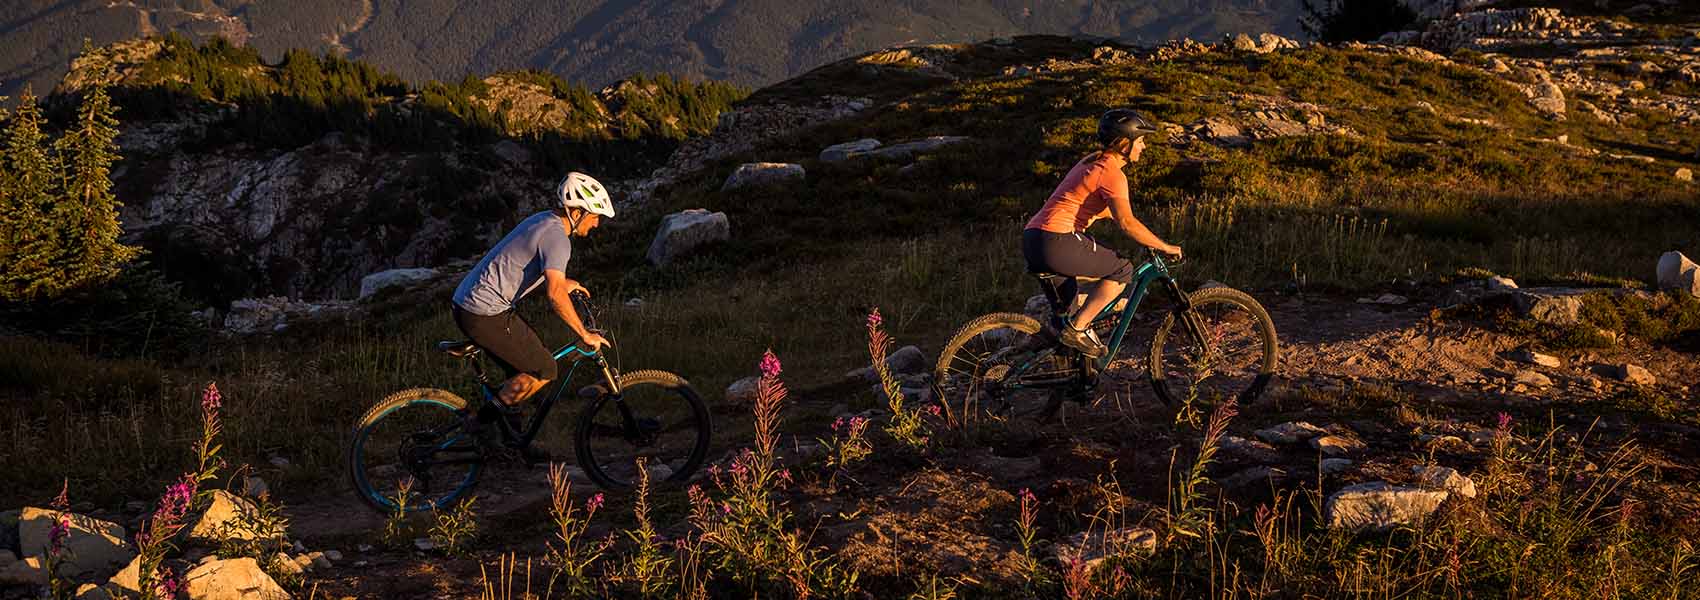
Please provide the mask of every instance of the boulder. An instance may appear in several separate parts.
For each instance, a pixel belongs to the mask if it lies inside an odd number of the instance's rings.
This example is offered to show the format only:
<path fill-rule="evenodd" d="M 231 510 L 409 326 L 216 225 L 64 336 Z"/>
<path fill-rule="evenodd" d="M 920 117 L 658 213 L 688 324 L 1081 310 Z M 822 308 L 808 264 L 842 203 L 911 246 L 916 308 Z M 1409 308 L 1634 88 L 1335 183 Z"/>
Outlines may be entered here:
<path fill-rule="evenodd" d="M 1523 317 L 1541 322 L 1557 324 L 1576 324 L 1579 320 L 1582 301 L 1588 290 L 1571 288 L 1529 288 L 1516 291 L 1513 296 L 1518 311 Z"/>
<path fill-rule="evenodd" d="M 1557 84 L 1549 80 L 1544 80 L 1526 89 L 1530 104 L 1540 112 L 1553 119 L 1561 121 L 1565 120 L 1566 110 L 1566 103 L 1563 91 Z"/>
<path fill-rule="evenodd" d="M 1218 481 L 1219 486 L 1225 489 L 1232 489 L 1255 485 L 1270 487 L 1274 484 L 1285 479 L 1287 473 L 1283 469 L 1260 465 L 1247 468 L 1223 478 Z"/>
<path fill-rule="evenodd" d="M 358 299 L 365 299 L 384 289 L 395 287 L 405 287 L 423 281 L 429 280 L 437 275 L 437 270 L 430 268 L 403 268 L 381 271 L 362 277 Z"/>
<path fill-rule="evenodd" d="M 1272 444 L 1294 444 L 1328 433 L 1322 428 L 1303 421 L 1282 423 L 1269 428 L 1258 430 L 1253 434 L 1259 439 Z"/>
<path fill-rule="evenodd" d="M 1451 468 L 1434 465 L 1423 466 L 1419 465 L 1412 468 L 1414 473 L 1425 488 L 1442 490 L 1468 498 L 1475 498 L 1478 492 L 1472 479 Z"/>
<path fill-rule="evenodd" d="M 867 138 L 849 142 L 833 145 L 823 149 L 819 155 L 819 159 L 823 162 L 841 162 L 864 154 L 880 147 L 882 143 L 876 139 Z"/>
<path fill-rule="evenodd" d="M 1557 368 L 1562 366 L 1562 361 L 1556 357 L 1535 352 L 1529 349 L 1525 348 L 1513 352 L 1510 356 L 1512 360 L 1526 364 L 1530 364 L 1552 368 Z"/>
<path fill-rule="evenodd" d="M 1329 527 L 1353 530 L 1386 530 L 1398 525 L 1407 525 L 1419 523 L 1435 512 L 1448 496 L 1448 492 L 1393 486 L 1382 480 L 1345 487 L 1332 495 L 1326 500 L 1325 513 Z"/>
<path fill-rule="evenodd" d="M 1656 377 L 1649 371 L 1641 366 L 1626 363 L 1618 365 L 1608 365 L 1602 370 L 1605 375 L 1628 384 L 1642 386 L 1651 386 L 1657 383 Z"/>
<path fill-rule="evenodd" d="M 926 373 L 929 366 L 923 352 L 917 346 L 904 346 L 888 356 L 886 363 L 888 368 L 893 374 L 902 375 Z"/>
<path fill-rule="evenodd" d="M 1310 445 L 1326 456 L 1333 457 L 1338 457 L 1365 449 L 1366 445 L 1355 437 L 1342 435 L 1326 435 L 1321 437 L 1311 438 Z"/>
<path fill-rule="evenodd" d="M 1518 286 L 1514 280 L 1508 277 L 1500 276 L 1496 275 L 1485 280 L 1485 289 L 1491 293 L 1500 293 L 1513 291 L 1518 289 Z"/>
<path fill-rule="evenodd" d="M 234 559 L 208 561 L 197 566 L 184 576 L 184 581 L 190 600 L 287 600 L 291 596 L 262 570 L 255 559 L 246 557 Z"/>
<path fill-rule="evenodd" d="M 1676 169 L 1674 176 L 1678 181 L 1689 182 L 1693 182 L 1693 172 L 1689 168 L 1684 167 Z"/>
<path fill-rule="evenodd" d="M 1145 555 L 1156 551 L 1157 537 L 1153 530 L 1135 527 L 1109 531 L 1095 529 L 1075 534 L 1055 547 L 1055 553 L 1058 560 L 1065 564 L 1075 561 L 1083 561 L 1088 572 L 1110 558 L 1132 554 Z"/>
<path fill-rule="evenodd" d="M 70 531 L 64 543 L 67 557 L 59 572 L 62 576 L 81 581 L 101 581 L 110 577 L 134 558 L 135 554 L 127 542 L 128 536 L 125 529 L 117 524 L 74 513 L 70 517 Z M 44 556 L 49 543 L 49 533 L 63 512 L 26 506 L 21 512 L 19 521 L 20 551 L 27 558 Z"/>
<path fill-rule="evenodd" d="M 726 191 L 749 187 L 765 186 L 788 181 L 802 180 L 807 176 L 803 166 L 792 163 L 778 163 L 762 162 L 760 163 L 746 163 L 739 166 L 725 181 L 721 190 Z"/>
<path fill-rule="evenodd" d="M 75 595 L 73 596 L 74 600 L 113 600 L 119 597 L 113 594 L 105 588 L 94 584 L 83 584 L 77 588 Z"/>
<path fill-rule="evenodd" d="M 136 596 L 140 595 L 140 586 L 139 579 L 141 556 L 138 555 L 108 580 L 107 587 L 110 591 L 121 592 L 125 597 Z"/>
<path fill-rule="evenodd" d="M 1345 472 L 1355 466 L 1355 462 L 1349 459 L 1339 458 L 1327 458 L 1320 461 L 1319 468 L 1322 475 L 1331 475 Z"/>
<path fill-rule="evenodd" d="M 662 219 L 656 235 L 647 251 L 647 259 L 652 265 L 663 266 L 704 244 L 716 241 L 728 240 L 730 236 L 729 220 L 724 212 L 710 212 L 704 209 L 691 209 L 668 215 Z"/>
<path fill-rule="evenodd" d="M 1527 385 L 1532 387 L 1541 388 L 1550 387 L 1553 383 L 1551 379 L 1541 373 L 1531 370 L 1520 370 L 1513 377 L 1513 381 L 1519 384 Z"/>
<path fill-rule="evenodd" d="M 1700 296 L 1700 266 L 1693 262 L 1680 252 L 1676 251 L 1670 251 L 1660 256 L 1656 268 L 1656 280 L 1659 288 L 1668 290 L 1673 289 L 1686 292 L 1691 295 Z"/>
<path fill-rule="evenodd" d="M 0 548 L 0 587 L 9 586 L 28 586 L 47 585 L 47 580 L 43 560 L 38 556 L 32 556 L 21 559 L 17 558 L 10 550 Z"/>
<path fill-rule="evenodd" d="M 1278 462 L 1281 457 L 1278 450 L 1265 442 L 1229 435 L 1222 438 L 1220 444 L 1221 448 L 1228 453 L 1242 460 L 1263 463 L 1269 463 Z"/>
<path fill-rule="evenodd" d="M 736 381 L 727 387 L 724 397 L 727 404 L 734 406 L 744 406 L 753 405 L 757 396 L 759 377 L 755 376 L 749 376 Z"/>
<path fill-rule="evenodd" d="M 199 514 L 186 528 L 189 542 L 211 546 L 216 546 L 226 539 L 249 540 L 257 539 L 258 535 L 253 529 L 252 523 L 245 521 L 256 517 L 259 509 L 249 500 L 223 490 L 214 490 L 211 495 L 211 502 L 207 509 Z"/>
<path fill-rule="evenodd" d="M 960 136 L 933 136 L 917 140 L 896 144 L 875 149 L 867 152 L 868 156 L 884 160 L 905 160 L 921 154 L 930 153 L 947 146 L 973 141 L 972 138 Z"/>

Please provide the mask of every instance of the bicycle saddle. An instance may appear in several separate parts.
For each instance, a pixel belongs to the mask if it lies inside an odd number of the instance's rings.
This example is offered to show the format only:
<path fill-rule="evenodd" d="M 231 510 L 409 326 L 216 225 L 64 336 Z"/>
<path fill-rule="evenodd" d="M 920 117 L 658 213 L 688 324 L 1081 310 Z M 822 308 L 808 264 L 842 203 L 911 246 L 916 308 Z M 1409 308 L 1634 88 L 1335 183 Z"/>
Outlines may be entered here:
<path fill-rule="evenodd" d="M 468 358 L 474 356 L 482 350 L 473 342 L 469 340 L 458 340 L 456 341 L 439 341 L 434 346 L 436 350 L 457 358 Z"/>

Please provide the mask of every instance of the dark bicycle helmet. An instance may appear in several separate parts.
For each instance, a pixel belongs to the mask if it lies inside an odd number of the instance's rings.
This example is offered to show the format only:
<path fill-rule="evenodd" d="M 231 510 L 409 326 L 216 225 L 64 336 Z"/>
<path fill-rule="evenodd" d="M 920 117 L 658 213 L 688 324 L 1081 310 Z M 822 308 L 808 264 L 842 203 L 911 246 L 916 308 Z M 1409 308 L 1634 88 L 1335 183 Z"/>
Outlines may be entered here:
<path fill-rule="evenodd" d="M 1121 138 L 1134 139 L 1156 131 L 1155 127 L 1137 111 L 1130 109 L 1112 109 L 1100 116 L 1097 136 L 1099 143 L 1107 148 Z"/>

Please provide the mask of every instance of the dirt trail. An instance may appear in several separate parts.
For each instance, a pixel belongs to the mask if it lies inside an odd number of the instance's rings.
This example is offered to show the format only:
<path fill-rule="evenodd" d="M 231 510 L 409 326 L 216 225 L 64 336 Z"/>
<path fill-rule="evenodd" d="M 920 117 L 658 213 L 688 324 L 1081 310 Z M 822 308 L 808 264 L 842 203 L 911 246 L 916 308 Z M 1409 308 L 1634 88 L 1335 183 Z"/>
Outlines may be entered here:
<path fill-rule="evenodd" d="M 1291 395 L 1308 390 L 1337 392 L 1368 385 L 1391 390 L 1425 402 L 1466 427 L 1507 406 L 1541 407 L 1588 403 L 1617 393 L 1621 384 L 1594 374 L 1597 365 L 1631 363 L 1645 366 L 1659 378 L 1661 389 L 1685 398 L 1700 382 L 1697 356 L 1631 342 L 1605 350 L 1554 352 L 1563 365 L 1549 368 L 1515 362 L 1508 356 L 1529 342 L 1473 323 L 1431 319 L 1431 304 L 1378 305 L 1337 298 L 1299 298 L 1257 294 L 1275 320 L 1282 344 L 1281 379 L 1271 395 Z M 852 495 L 836 492 L 801 492 L 794 501 L 805 520 L 817 518 L 821 542 L 847 549 L 878 576 L 879 565 L 920 560 L 951 568 L 1002 568 L 997 532 L 987 526 L 957 527 L 944 498 L 956 497 L 975 514 L 1008 510 L 1008 490 L 1030 487 L 1066 501 L 1081 490 L 1114 459 L 1123 467 L 1165 465 L 1168 449 L 1182 442 L 1162 418 L 1140 381 L 1125 386 L 1137 394 L 1131 402 L 1072 408 L 1109 417 L 1141 412 L 1153 418 L 1104 418 L 1000 446 L 941 455 L 927 468 L 881 466 L 861 479 L 872 482 Z M 549 493 L 543 469 L 512 465 L 491 469 L 480 487 L 480 511 L 489 522 L 531 533 L 506 541 L 510 548 L 541 546 L 534 523 L 544 520 Z M 319 501 L 289 507 L 291 534 L 311 548 L 350 547 L 376 539 L 383 520 L 345 490 Z M 1362 415 L 1329 414 L 1314 406 L 1302 408 L 1300 417 L 1350 423 L 1372 442 L 1365 469 L 1408 452 L 1407 434 L 1390 431 L 1391 424 L 1366 424 Z M 418 557 L 380 553 L 351 557 L 367 567 L 352 571 L 339 564 L 335 572 L 366 581 L 420 573 Z M 1132 497 L 1163 499 L 1163 468 L 1148 468 L 1124 481 Z M 1242 434 L 1296 416 L 1279 408 L 1261 407 L 1241 415 L 1234 427 Z M 909 532 L 908 518 L 951 530 L 954 537 Z M 1516 380 L 1531 371 L 1545 375 L 1552 385 L 1535 387 Z M 826 395 L 802 393 L 809 405 L 839 401 Z M 792 432 L 804 441 L 827 432 Z M 1135 328 L 1142 337 L 1153 328 L 1148 320 Z M 1295 457 L 1289 462 L 1314 463 L 1314 457 Z M 1145 337 L 1129 341 L 1143 352 Z M 355 582 L 349 591 L 372 590 Z"/>

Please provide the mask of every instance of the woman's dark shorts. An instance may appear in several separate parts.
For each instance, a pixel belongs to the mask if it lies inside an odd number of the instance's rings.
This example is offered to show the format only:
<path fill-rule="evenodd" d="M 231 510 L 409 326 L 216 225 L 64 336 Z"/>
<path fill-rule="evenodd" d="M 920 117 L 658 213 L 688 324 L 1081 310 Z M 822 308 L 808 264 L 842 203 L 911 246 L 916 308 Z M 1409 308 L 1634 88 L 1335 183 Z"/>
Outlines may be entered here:
<path fill-rule="evenodd" d="M 453 311 L 454 320 L 464 334 L 492 357 L 510 378 L 522 372 L 544 380 L 554 380 L 558 374 L 558 365 L 549 349 L 545 347 L 527 321 L 513 311 L 491 316 L 483 316 L 468 312 L 455 305 Z"/>
<path fill-rule="evenodd" d="M 1055 273 L 1061 275 L 1118 281 L 1124 284 L 1131 282 L 1134 269 L 1132 263 L 1109 248 L 1100 245 L 1090 236 L 1083 234 L 1059 234 L 1036 229 L 1026 229 L 1023 234 L 1022 248 L 1029 273 Z"/>

